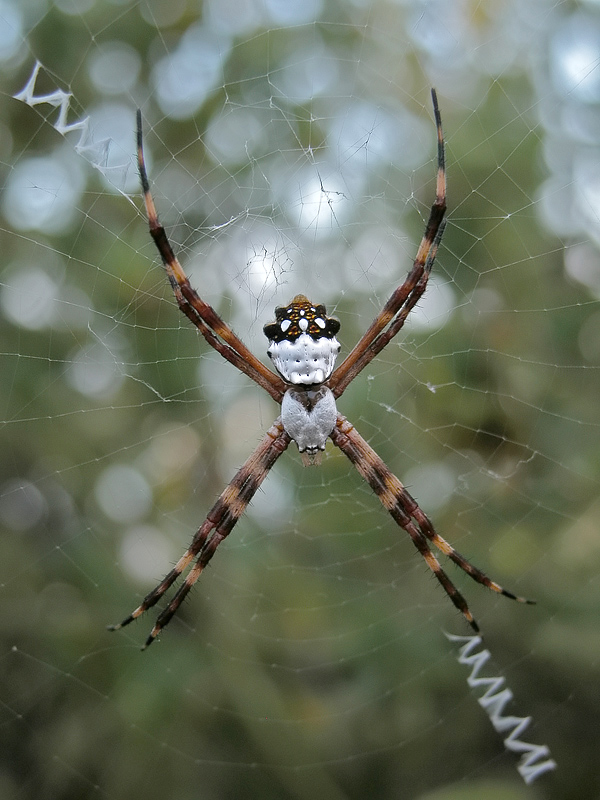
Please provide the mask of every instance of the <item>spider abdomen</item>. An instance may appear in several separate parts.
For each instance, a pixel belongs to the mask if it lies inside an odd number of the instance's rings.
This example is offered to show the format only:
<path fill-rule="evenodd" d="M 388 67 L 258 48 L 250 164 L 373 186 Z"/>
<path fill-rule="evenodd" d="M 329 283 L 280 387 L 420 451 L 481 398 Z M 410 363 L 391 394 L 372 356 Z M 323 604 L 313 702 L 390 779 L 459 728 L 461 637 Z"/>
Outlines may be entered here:
<path fill-rule="evenodd" d="M 306 465 L 319 463 L 321 451 L 325 449 L 326 442 L 335 425 L 337 417 L 337 410 L 334 396 L 330 389 L 324 386 L 313 389 L 288 389 L 284 395 L 281 408 L 281 419 L 285 430 L 296 443 Z"/>

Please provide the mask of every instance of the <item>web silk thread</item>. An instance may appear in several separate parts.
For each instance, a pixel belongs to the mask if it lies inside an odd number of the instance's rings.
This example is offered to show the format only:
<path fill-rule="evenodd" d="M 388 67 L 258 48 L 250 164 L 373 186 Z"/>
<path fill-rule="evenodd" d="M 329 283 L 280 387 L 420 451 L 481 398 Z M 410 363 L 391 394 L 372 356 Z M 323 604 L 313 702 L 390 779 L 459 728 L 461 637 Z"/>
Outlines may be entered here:
<path fill-rule="evenodd" d="M 550 758 L 550 749 L 545 745 L 537 745 L 524 742 L 519 738 L 529 726 L 532 717 L 503 716 L 504 707 L 513 699 L 513 692 L 507 688 L 502 688 L 505 682 L 504 677 L 492 677 L 488 678 L 478 677 L 479 673 L 491 656 L 490 651 L 486 649 L 476 653 L 472 653 L 482 642 L 482 636 L 461 636 L 444 633 L 451 642 L 465 642 L 458 652 L 458 663 L 473 667 L 467 681 L 470 688 L 486 688 L 485 694 L 477 700 L 489 717 L 497 733 L 503 734 L 510 730 L 510 734 L 503 740 L 507 750 L 522 755 L 517 769 L 526 784 L 530 784 L 543 774 L 557 768 L 556 762 Z M 540 762 L 544 758 L 548 759 Z"/>

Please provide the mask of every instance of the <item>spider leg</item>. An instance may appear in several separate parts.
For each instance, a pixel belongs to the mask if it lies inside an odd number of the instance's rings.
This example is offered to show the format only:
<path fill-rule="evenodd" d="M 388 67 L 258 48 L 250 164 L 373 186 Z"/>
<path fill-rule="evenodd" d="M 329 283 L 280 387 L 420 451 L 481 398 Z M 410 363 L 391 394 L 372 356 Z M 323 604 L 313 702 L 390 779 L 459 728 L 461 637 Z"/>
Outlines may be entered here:
<path fill-rule="evenodd" d="M 330 436 L 333 442 L 349 458 L 363 478 L 373 490 L 392 517 L 410 536 L 415 545 L 457 609 L 461 612 L 474 630 L 479 632 L 479 627 L 473 617 L 464 598 L 444 571 L 428 544 L 428 540 L 455 563 L 474 580 L 492 590 L 520 602 L 529 603 L 535 602 L 518 596 L 506 590 L 473 565 L 436 532 L 431 522 L 399 480 L 388 468 L 382 460 L 344 416 L 338 415 L 336 425 Z"/>
<path fill-rule="evenodd" d="M 335 397 L 339 397 L 349 384 L 359 373 L 395 336 L 403 326 L 408 316 L 424 293 L 426 288 L 433 263 L 437 254 L 438 247 L 444 232 L 446 224 L 445 220 L 441 223 L 429 252 L 420 278 L 406 299 L 403 305 L 387 329 L 381 333 L 368 347 L 362 358 L 349 366 L 346 371 L 333 386 L 331 382 L 335 376 L 335 371 L 329 382 Z M 342 367 L 347 362 L 343 362 Z"/>
<path fill-rule="evenodd" d="M 229 534 L 276 461 L 292 441 L 278 418 L 253 453 L 242 466 L 220 496 L 196 533 L 189 547 L 174 567 L 154 589 L 148 593 L 139 606 L 119 624 L 109 626 L 109 630 L 119 630 L 130 623 L 156 604 L 195 558 L 195 563 L 169 604 L 159 616 L 143 648 L 149 646 L 175 613 L 220 544 Z"/>
<path fill-rule="evenodd" d="M 260 362 L 210 305 L 203 300 L 192 287 L 173 250 L 165 230 L 158 218 L 146 171 L 143 149 L 143 139 L 141 110 L 137 110 L 137 149 L 138 167 L 150 232 L 164 265 L 179 308 L 198 329 L 210 346 L 269 393 L 280 404 L 285 388 L 283 380 Z"/>
<path fill-rule="evenodd" d="M 407 514 L 415 520 L 422 533 L 442 552 L 474 580 L 492 590 L 509 598 L 525 604 L 535 604 L 534 600 L 518 596 L 504 588 L 472 564 L 449 544 L 443 537 L 436 532 L 430 519 L 425 515 L 409 492 L 402 486 L 403 505 Z"/>
<path fill-rule="evenodd" d="M 446 211 L 446 180 L 444 142 L 441 120 L 436 91 L 432 88 L 431 92 L 437 133 L 437 162 L 436 198 L 431 208 L 426 228 L 411 269 L 402 285 L 395 290 L 383 308 L 344 361 L 333 373 L 328 383 L 336 398 L 340 396 L 351 381 L 389 342 L 402 328 L 409 312 L 424 293 L 432 266 L 435 259 L 444 228 L 444 219 Z"/>

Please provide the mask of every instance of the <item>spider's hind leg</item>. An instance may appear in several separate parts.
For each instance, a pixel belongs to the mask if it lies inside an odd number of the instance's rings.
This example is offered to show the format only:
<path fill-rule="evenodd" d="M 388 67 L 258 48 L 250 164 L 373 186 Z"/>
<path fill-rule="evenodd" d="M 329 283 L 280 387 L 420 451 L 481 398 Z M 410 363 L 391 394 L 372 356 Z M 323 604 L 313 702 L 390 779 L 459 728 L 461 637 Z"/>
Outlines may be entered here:
<path fill-rule="evenodd" d="M 514 594 L 491 579 L 481 570 L 475 566 L 456 550 L 440 535 L 436 532 L 431 522 L 408 492 L 403 489 L 407 511 L 416 521 L 421 531 L 435 546 L 474 580 L 495 592 L 521 603 L 530 604 L 535 604 L 536 601 Z"/>
<path fill-rule="evenodd" d="M 182 584 L 166 608 L 162 611 L 144 645 L 148 647 L 174 615 L 212 557 L 221 541 L 230 533 L 275 462 L 292 441 L 278 418 L 262 440 L 219 497 L 195 535 L 191 544 L 175 566 L 155 588 L 147 595 L 139 606 L 119 624 L 109 626 L 109 630 L 119 630 L 129 624 L 158 602 L 192 562 L 197 559 Z"/>
<path fill-rule="evenodd" d="M 171 586 L 180 576 L 190 563 L 194 555 L 190 547 L 175 566 L 155 588 L 145 596 L 141 604 L 129 615 L 124 620 L 117 624 L 112 624 L 106 627 L 110 631 L 117 631 L 128 625 L 155 605 L 163 596 Z"/>
<path fill-rule="evenodd" d="M 530 604 L 535 602 L 515 595 L 493 581 L 461 555 L 435 531 L 431 522 L 397 478 L 345 417 L 338 415 L 336 425 L 331 434 L 331 439 L 346 455 L 373 490 L 392 517 L 408 534 L 438 581 L 442 586 L 454 605 L 463 615 L 472 628 L 478 633 L 479 628 L 463 596 L 453 584 L 429 546 L 429 541 L 476 581 L 492 590 L 517 601 Z"/>

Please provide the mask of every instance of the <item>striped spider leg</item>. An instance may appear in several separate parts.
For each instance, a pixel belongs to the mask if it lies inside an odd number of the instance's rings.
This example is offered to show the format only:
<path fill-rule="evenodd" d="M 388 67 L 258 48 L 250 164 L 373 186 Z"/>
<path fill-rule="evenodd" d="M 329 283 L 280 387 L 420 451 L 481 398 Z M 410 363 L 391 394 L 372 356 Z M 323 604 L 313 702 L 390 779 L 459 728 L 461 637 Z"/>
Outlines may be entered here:
<path fill-rule="evenodd" d="M 199 330 L 209 345 L 269 393 L 277 402 L 281 402 L 285 387 L 283 381 L 259 361 L 210 305 L 203 300 L 192 287 L 174 252 L 164 229 L 158 218 L 150 188 L 144 160 L 141 110 L 137 110 L 137 148 L 138 168 L 148 220 L 150 233 L 159 252 L 179 308 Z"/>
<path fill-rule="evenodd" d="M 189 547 L 173 568 L 132 613 L 119 624 L 109 626 L 109 630 L 121 629 L 155 605 L 195 559 L 192 568 L 166 608 L 162 611 L 144 645 L 144 649 L 151 644 L 162 629 L 171 619 L 214 554 L 218 546 L 229 534 L 276 461 L 292 441 L 278 418 L 253 453 L 242 466 L 220 496 L 197 531 Z"/>
<path fill-rule="evenodd" d="M 359 373 L 391 340 L 400 331 L 409 313 L 424 293 L 432 266 L 445 228 L 446 198 L 446 180 L 444 140 L 441 119 L 436 92 L 432 88 L 431 95 L 433 104 L 437 135 L 437 165 L 436 198 L 431 208 L 425 231 L 420 244 L 412 267 L 403 284 L 397 288 L 356 345 L 340 366 L 333 373 L 329 385 L 337 399 L 349 384 Z"/>
<path fill-rule="evenodd" d="M 464 598 L 454 585 L 431 550 L 428 540 L 477 582 L 496 592 L 519 602 L 531 604 L 535 602 L 509 592 L 472 564 L 435 531 L 433 525 L 400 481 L 389 469 L 382 460 L 345 417 L 338 414 L 335 427 L 329 436 L 333 442 L 352 462 L 363 479 L 367 482 L 396 523 L 409 534 L 414 544 L 453 603 L 475 631 L 479 633 L 479 628 Z"/>
<path fill-rule="evenodd" d="M 313 304 L 303 295 L 298 295 L 286 306 L 275 308 L 275 321 L 263 326 L 269 342 L 267 352 L 277 372 L 267 369 L 191 286 L 158 219 L 150 189 L 143 156 L 141 113 L 137 117 L 138 165 L 150 232 L 162 259 L 179 308 L 198 329 L 210 346 L 264 389 L 281 407 L 281 415 L 223 492 L 192 539 L 192 543 L 174 567 L 131 614 L 110 630 L 121 629 L 156 604 L 189 567 L 189 573 L 157 620 L 143 647 L 150 645 L 177 610 L 223 540 L 229 534 L 279 456 L 293 439 L 306 465 L 319 464 L 328 439 L 346 455 L 398 525 L 407 532 L 446 593 L 474 630 L 479 630 L 466 602 L 431 551 L 430 542 L 476 581 L 494 591 L 521 602 L 534 602 L 510 593 L 471 564 L 436 532 L 431 522 L 399 480 L 349 422 L 337 412 L 336 401 L 351 382 L 400 331 L 409 314 L 424 293 L 445 227 L 446 183 L 443 134 L 436 92 L 431 90 L 438 142 L 436 196 L 416 257 L 404 283 L 398 287 L 347 358 L 334 370 L 340 345 L 336 337 L 341 323 L 327 314 L 324 304 Z"/>

